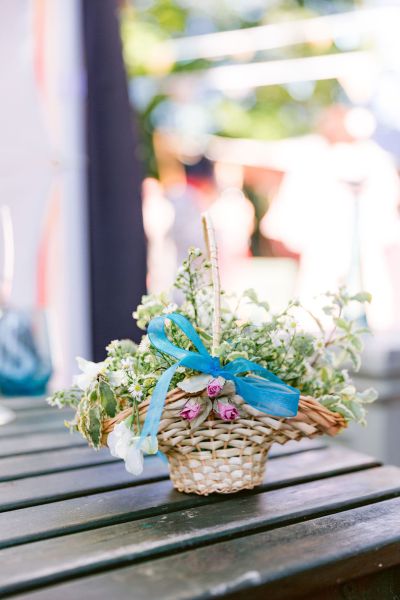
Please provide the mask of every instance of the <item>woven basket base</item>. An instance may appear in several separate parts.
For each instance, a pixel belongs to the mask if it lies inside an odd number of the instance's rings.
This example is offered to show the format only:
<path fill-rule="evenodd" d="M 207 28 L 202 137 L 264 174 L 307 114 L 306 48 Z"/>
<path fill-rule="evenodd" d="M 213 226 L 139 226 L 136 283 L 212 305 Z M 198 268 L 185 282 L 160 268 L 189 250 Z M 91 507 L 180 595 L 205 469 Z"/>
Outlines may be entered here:
<path fill-rule="evenodd" d="M 260 447 L 259 452 L 248 456 L 218 457 L 206 452 L 195 452 L 185 455 L 178 453 L 167 454 L 170 466 L 170 477 L 174 486 L 179 492 L 194 493 L 201 495 L 207 495 L 211 493 L 220 493 L 224 494 L 233 493 L 246 489 L 252 489 L 262 483 L 264 476 L 266 463 L 269 449 Z"/>
<path fill-rule="evenodd" d="M 240 417 L 233 422 L 227 422 L 211 414 L 208 419 L 194 428 L 179 415 L 190 397 L 183 390 L 175 389 L 168 393 L 158 433 L 159 449 L 167 455 L 170 463 L 170 474 L 174 487 L 182 492 L 206 495 L 213 493 L 233 493 L 243 489 L 251 489 L 262 483 L 268 451 L 273 443 L 283 444 L 289 441 L 299 440 L 305 437 L 311 438 L 324 433 L 335 436 L 346 426 L 346 422 L 340 414 L 331 411 L 312 398 L 303 395 L 300 399 L 297 417 L 286 419 L 265 414 L 245 403 L 239 396 L 235 396 L 235 401 L 241 412 Z M 102 443 L 106 444 L 108 435 L 118 423 L 132 415 L 132 408 L 128 407 L 113 418 L 104 419 L 102 429 Z M 150 402 L 150 398 L 139 405 L 140 420 L 143 424 Z"/>

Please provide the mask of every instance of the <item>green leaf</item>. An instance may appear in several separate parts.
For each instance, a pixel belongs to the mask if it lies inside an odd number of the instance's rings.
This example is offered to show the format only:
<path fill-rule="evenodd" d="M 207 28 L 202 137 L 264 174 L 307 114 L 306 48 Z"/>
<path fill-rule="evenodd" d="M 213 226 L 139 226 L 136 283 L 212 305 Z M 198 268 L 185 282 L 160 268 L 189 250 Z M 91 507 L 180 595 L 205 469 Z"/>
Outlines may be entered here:
<path fill-rule="evenodd" d="M 96 449 L 100 448 L 101 444 L 101 418 L 100 411 L 98 407 L 94 407 L 89 409 L 87 416 L 87 430 L 88 440 L 91 445 Z"/>
<path fill-rule="evenodd" d="M 363 345 L 362 340 L 355 336 L 352 336 L 349 340 L 352 346 L 357 352 L 361 352 L 363 349 Z"/>
<path fill-rule="evenodd" d="M 256 303 L 258 303 L 258 298 L 256 293 L 254 289 L 252 288 L 250 288 L 245 290 L 243 295 L 253 302 Z"/>
<path fill-rule="evenodd" d="M 243 295 L 244 297 L 249 299 L 251 303 L 263 308 L 267 311 L 268 311 L 270 307 L 268 303 L 259 300 L 256 293 L 254 289 L 250 288 L 244 291 Z"/>
<path fill-rule="evenodd" d="M 351 348 L 347 346 L 346 351 L 350 359 L 352 364 L 355 371 L 359 370 L 361 366 L 361 359 L 359 355 Z"/>
<path fill-rule="evenodd" d="M 335 324 L 341 329 L 347 332 L 350 332 L 352 323 L 342 318 L 337 318 L 335 319 L 334 320 Z"/>
<path fill-rule="evenodd" d="M 320 374 L 322 382 L 326 384 L 327 383 L 329 382 L 329 376 L 328 369 L 325 367 L 324 366 L 321 370 Z"/>
<path fill-rule="evenodd" d="M 363 391 L 358 393 L 357 396 L 360 400 L 361 402 L 366 403 L 371 403 L 375 401 L 378 397 L 378 394 L 376 390 L 372 388 L 367 388 L 367 389 Z"/>
<path fill-rule="evenodd" d="M 370 303 L 372 300 L 372 295 L 369 293 L 364 291 L 356 294 L 351 297 L 352 300 L 360 302 L 365 302 Z"/>
<path fill-rule="evenodd" d="M 353 414 L 354 415 L 354 419 L 359 423 L 365 423 L 365 418 L 366 412 L 362 405 L 355 400 L 351 401 L 349 401 L 348 406 L 350 410 Z"/>
<path fill-rule="evenodd" d="M 354 420 L 356 418 L 355 415 L 348 405 L 347 405 L 342 402 L 338 402 L 333 409 L 336 412 L 338 412 L 343 415 L 346 419 L 350 420 Z"/>
<path fill-rule="evenodd" d="M 116 398 L 114 392 L 108 383 L 101 379 L 98 386 L 100 401 L 102 407 L 107 416 L 114 417 L 116 413 L 117 407 L 117 403 Z"/>
<path fill-rule="evenodd" d="M 357 335 L 367 334 L 371 334 L 371 329 L 368 327 L 361 327 L 357 329 L 353 332 Z"/>

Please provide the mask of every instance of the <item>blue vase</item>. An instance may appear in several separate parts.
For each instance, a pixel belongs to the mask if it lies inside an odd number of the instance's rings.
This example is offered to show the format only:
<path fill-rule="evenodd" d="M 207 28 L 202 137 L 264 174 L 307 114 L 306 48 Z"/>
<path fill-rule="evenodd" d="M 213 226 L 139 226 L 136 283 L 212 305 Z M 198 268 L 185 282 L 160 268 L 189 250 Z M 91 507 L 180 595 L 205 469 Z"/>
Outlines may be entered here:
<path fill-rule="evenodd" d="M 46 320 L 43 311 L 24 311 L 9 308 L 3 311 L 0 316 L 0 390 L 3 395 L 11 396 L 40 395 L 45 393 L 48 382 L 52 373 L 52 367 L 47 332 Z"/>

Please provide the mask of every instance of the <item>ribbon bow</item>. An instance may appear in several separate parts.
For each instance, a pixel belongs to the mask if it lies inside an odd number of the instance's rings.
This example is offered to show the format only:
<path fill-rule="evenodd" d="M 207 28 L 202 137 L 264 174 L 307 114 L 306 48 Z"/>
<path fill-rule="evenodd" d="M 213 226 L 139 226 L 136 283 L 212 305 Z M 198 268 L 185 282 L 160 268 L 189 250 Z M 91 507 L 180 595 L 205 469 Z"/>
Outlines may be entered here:
<path fill-rule="evenodd" d="M 183 366 L 216 377 L 220 376 L 234 382 L 237 392 L 248 404 L 257 409 L 272 416 L 285 417 L 294 417 L 297 413 L 300 391 L 286 384 L 278 377 L 266 369 L 254 362 L 243 358 L 236 359 L 221 367 L 219 358 L 211 356 L 192 325 L 185 317 L 177 313 L 172 313 L 165 316 L 156 317 L 150 321 L 148 328 L 148 336 L 153 346 L 161 352 L 177 359 L 176 363 L 168 368 L 159 379 L 154 390 L 141 434 L 141 442 L 148 436 L 156 436 L 170 382 L 177 368 Z M 173 344 L 168 338 L 165 331 L 165 323 L 167 319 L 175 323 L 194 345 L 198 352 L 183 349 Z M 258 377 L 247 376 L 243 377 L 238 375 L 249 372 L 255 373 Z"/>

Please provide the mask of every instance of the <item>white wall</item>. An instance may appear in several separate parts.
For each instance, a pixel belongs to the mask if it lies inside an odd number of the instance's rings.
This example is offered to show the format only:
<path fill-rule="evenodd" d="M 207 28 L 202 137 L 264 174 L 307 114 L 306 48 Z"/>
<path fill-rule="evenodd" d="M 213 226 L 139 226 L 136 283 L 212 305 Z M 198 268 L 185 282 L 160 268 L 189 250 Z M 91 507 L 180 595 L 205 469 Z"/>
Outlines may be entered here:
<path fill-rule="evenodd" d="M 11 299 L 13 305 L 31 307 L 37 303 L 37 267 L 39 243 L 51 214 L 52 223 L 48 257 L 42 294 L 51 316 L 56 368 L 55 385 L 68 383 L 75 369 L 74 356 L 89 354 L 89 318 L 86 237 L 86 210 L 83 106 L 84 100 L 84 74 L 82 60 L 80 10 L 80 0 L 1 0 L 0 12 L 0 203 L 10 205 L 15 231 L 16 253 L 15 276 Z"/>

